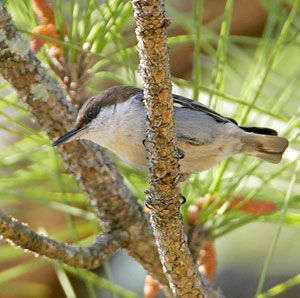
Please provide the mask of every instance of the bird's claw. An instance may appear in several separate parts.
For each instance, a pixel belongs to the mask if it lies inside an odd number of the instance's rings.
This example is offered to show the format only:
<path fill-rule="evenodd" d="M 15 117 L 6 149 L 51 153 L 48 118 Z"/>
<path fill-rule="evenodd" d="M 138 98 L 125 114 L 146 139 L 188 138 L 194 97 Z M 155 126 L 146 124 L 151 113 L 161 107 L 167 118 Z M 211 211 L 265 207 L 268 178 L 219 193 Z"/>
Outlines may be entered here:
<path fill-rule="evenodd" d="M 185 157 L 185 153 L 181 148 L 177 147 L 176 148 L 177 154 L 176 158 L 179 159 L 183 159 Z"/>
<path fill-rule="evenodd" d="M 142 142 L 144 147 L 146 147 L 146 145 L 147 139 L 145 137 Z"/>
<path fill-rule="evenodd" d="M 180 203 L 181 205 L 185 204 L 187 200 L 185 196 L 181 194 L 180 195 Z"/>

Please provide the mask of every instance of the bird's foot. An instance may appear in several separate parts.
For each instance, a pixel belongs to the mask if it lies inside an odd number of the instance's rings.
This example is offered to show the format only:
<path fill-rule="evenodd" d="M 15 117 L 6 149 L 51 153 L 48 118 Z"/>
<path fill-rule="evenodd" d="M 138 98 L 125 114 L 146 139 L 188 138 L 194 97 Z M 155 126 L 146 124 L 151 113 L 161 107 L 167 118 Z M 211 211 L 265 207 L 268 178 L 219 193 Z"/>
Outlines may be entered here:
<path fill-rule="evenodd" d="M 147 197 L 144 203 L 145 208 L 143 209 L 147 212 L 146 213 L 152 212 L 150 211 L 154 208 L 153 207 L 151 203 L 152 202 L 150 196 L 150 190 L 144 190 L 144 193 Z"/>
<path fill-rule="evenodd" d="M 185 157 L 185 153 L 181 148 L 177 147 L 176 148 L 177 153 L 176 158 L 179 159 L 183 159 Z"/>
<path fill-rule="evenodd" d="M 145 137 L 142 142 L 143 145 L 146 149 L 146 144 L 147 140 Z"/>

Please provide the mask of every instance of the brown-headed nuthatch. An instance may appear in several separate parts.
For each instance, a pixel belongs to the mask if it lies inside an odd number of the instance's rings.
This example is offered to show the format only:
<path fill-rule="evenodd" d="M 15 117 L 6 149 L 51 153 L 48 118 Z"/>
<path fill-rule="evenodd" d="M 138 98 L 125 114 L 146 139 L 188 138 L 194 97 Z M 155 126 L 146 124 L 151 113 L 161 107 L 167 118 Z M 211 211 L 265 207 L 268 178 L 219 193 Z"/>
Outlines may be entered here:
<path fill-rule="evenodd" d="M 252 127 L 241 127 L 232 119 L 222 116 L 199 102 L 177 95 L 173 95 L 176 124 L 176 130 L 178 147 L 185 153 L 185 157 L 180 160 L 182 174 L 190 174 L 208 169 L 218 162 L 238 153 L 255 156 L 270 163 L 279 163 L 288 144 L 288 140 L 282 137 L 278 137 L 276 131 L 268 128 Z M 74 130 L 68 132 L 53 143 L 54 146 L 77 139 L 87 139 L 114 152 L 124 161 L 139 169 L 147 170 L 147 154 L 143 142 L 146 137 L 146 114 L 142 90 L 134 87 L 123 86 L 110 88 L 88 100 L 83 106 L 79 112 Z"/>

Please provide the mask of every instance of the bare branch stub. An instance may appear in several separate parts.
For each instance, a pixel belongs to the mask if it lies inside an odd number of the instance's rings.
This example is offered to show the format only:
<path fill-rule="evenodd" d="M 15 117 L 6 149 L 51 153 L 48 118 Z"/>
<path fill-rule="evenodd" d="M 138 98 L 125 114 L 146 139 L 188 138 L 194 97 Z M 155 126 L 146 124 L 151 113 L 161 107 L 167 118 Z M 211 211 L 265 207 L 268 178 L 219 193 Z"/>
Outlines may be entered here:
<path fill-rule="evenodd" d="M 176 149 L 175 126 L 171 85 L 168 49 L 166 44 L 167 34 L 166 30 L 170 22 L 165 13 L 164 0 L 131 0 L 137 27 L 136 31 L 138 42 L 138 48 L 140 59 L 140 68 L 144 86 L 144 94 L 147 111 L 148 132 L 146 145 L 150 164 L 150 190 L 147 205 L 152 209 L 151 216 L 151 222 L 163 267 L 175 297 L 203 297 L 205 293 L 199 274 L 194 265 L 187 243 L 180 212 L 179 174 L 178 154 Z"/>

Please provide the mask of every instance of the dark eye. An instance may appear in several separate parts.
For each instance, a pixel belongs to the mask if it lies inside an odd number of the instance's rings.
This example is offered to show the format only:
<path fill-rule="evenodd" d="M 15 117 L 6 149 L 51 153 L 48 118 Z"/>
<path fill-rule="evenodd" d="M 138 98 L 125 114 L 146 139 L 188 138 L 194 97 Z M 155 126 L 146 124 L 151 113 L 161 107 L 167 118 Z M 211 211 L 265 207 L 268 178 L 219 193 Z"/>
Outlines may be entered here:
<path fill-rule="evenodd" d="M 89 110 L 88 112 L 87 110 L 86 117 L 90 120 L 91 120 L 95 118 L 96 118 L 97 115 L 96 110 Z"/>

